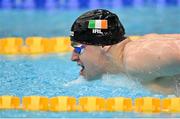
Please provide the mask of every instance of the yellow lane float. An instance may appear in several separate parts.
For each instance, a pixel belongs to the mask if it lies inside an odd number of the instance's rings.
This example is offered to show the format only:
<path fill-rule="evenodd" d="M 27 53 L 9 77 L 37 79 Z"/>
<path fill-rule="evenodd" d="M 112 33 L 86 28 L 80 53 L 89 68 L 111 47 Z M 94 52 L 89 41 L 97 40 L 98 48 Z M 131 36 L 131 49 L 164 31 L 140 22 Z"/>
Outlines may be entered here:
<path fill-rule="evenodd" d="M 31 111 L 43 111 L 64 112 L 69 112 L 73 111 L 86 112 L 99 112 L 106 111 L 115 112 L 119 111 L 124 112 L 130 112 L 135 111 L 133 112 L 148 113 L 161 113 L 159 112 L 168 113 L 180 113 L 180 99 L 179 97 L 175 98 L 167 98 L 161 99 L 152 97 L 148 97 L 136 98 L 133 103 L 131 98 L 122 97 L 118 97 L 108 98 L 107 99 L 100 97 L 86 96 L 88 97 L 80 97 L 78 100 L 78 104 L 76 104 L 76 97 L 60 96 L 50 98 L 42 96 L 26 96 L 22 98 L 22 105 L 20 102 L 20 98 L 15 96 L 8 96 L 4 95 L 6 96 L 0 96 L 0 110 L 9 109 L 19 109 Z"/>
<path fill-rule="evenodd" d="M 38 111 L 48 111 L 48 97 L 38 96 L 25 96 L 27 97 L 23 97 L 22 102 L 22 108 L 23 110 Z"/>
<path fill-rule="evenodd" d="M 101 111 L 105 111 L 105 99 L 101 97 L 95 97 L 91 96 L 93 97 L 81 97 L 79 98 L 78 111 L 83 112 L 92 112 Z"/>
<path fill-rule="evenodd" d="M 18 37 L 1 38 L 0 41 L 0 54 L 10 54 L 14 55 L 19 54 L 39 54 L 56 53 L 60 53 L 69 52 L 73 50 L 73 49 L 71 46 L 71 44 L 70 37 L 53 37 L 49 38 L 43 37 L 37 37 L 33 36 L 31 37 L 27 37 L 25 41 L 24 40 L 25 44 L 23 43 L 23 39 Z M 141 36 L 129 36 L 128 38 L 132 40 L 137 40 L 141 38 Z"/>
<path fill-rule="evenodd" d="M 53 97 L 49 99 L 49 110 L 52 111 L 58 112 L 59 111 L 76 111 L 76 98 L 72 97 L 63 96 L 59 96 L 57 97 Z"/>
<path fill-rule="evenodd" d="M 162 99 L 162 112 L 176 113 L 180 113 L 180 98 L 164 98 L 166 99 Z"/>
<path fill-rule="evenodd" d="M 20 54 L 24 55 L 27 54 L 25 55 L 30 54 L 29 49 L 27 46 L 22 46 L 20 50 Z"/>
<path fill-rule="evenodd" d="M 2 50 L 4 50 L 2 48 L 3 44 L 2 43 L 2 39 L 0 39 L 0 54 L 2 54 Z"/>
<path fill-rule="evenodd" d="M 46 38 L 40 37 L 30 37 L 26 38 L 26 42 L 25 40 L 26 45 L 28 48 L 28 53 L 31 54 L 41 54 L 45 52 L 45 46 Z"/>
<path fill-rule="evenodd" d="M 16 37 L 8 37 L 10 38 L 5 38 L 1 39 L 0 46 L 2 47 L 0 48 L 1 52 L 0 53 L 3 54 L 15 54 L 13 55 L 18 54 L 20 53 L 20 49 L 23 44 L 23 42 L 22 38 Z"/>
<path fill-rule="evenodd" d="M 106 104 L 106 110 L 109 111 L 114 111 L 112 112 L 116 111 L 119 111 L 128 112 L 132 111 L 132 99 L 131 98 L 119 97 L 116 97 L 112 98 L 108 98 Z"/>
<path fill-rule="evenodd" d="M 159 113 L 161 111 L 160 104 L 160 99 L 158 98 L 146 97 L 142 97 L 144 98 L 136 98 L 135 101 L 134 109 L 135 107 L 134 111 L 137 112 L 152 113 Z"/>
<path fill-rule="evenodd" d="M 0 109 L 19 109 L 20 103 L 20 98 L 15 96 L 0 96 Z"/>
<path fill-rule="evenodd" d="M 57 53 L 61 52 L 65 52 L 72 51 L 71 43 L 70 38 L 71 37 L 54 37 L 50 38 L 48 45 L 50 46 L 49 50 L 51 51 L 49 52 Z"/>
<path fill-rule="evenodd" d="M 131 40 L 138 40 L 142 37 L 140 36 L 129 36 L 127 37 Z"/>

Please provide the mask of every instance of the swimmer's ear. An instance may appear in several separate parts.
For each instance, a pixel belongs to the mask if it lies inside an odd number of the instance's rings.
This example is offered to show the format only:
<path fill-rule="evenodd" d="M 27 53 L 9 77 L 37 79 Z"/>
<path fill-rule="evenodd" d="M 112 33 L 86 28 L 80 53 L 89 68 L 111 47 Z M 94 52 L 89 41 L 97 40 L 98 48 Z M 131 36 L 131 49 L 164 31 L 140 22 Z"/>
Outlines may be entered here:
<path fill-rule="evenodd" d="M 108 52 L 111 47 L 112 46 L 101 46 L 101 50 L 105 51 L 103 52 Z"/>

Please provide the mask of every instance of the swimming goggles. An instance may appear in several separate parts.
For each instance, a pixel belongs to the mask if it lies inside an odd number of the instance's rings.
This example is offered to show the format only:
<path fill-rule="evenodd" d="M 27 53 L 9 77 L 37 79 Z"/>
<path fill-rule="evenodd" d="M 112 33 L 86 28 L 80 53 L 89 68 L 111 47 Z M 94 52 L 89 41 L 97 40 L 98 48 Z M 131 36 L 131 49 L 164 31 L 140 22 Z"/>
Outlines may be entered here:
<path fill-rule="evenodd" d="M 78 54 L 82 54 L 84 52 L 85 46 L 86 45 L 79 44 L 74 42 L 73 41 L 71 45 L 74 49 L 74 52 Z"/>

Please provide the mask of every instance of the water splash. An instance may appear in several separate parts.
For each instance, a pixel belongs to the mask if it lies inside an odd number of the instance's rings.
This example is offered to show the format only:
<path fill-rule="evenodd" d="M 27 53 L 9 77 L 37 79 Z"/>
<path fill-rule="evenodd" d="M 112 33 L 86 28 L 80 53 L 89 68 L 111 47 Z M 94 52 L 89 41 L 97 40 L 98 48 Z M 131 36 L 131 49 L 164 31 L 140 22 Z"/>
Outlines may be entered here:
<path fill-rule="evenodd" d="M 126 75 L 122 74 L 117 75 L 107 74 L 106 75 L 102 75 L 104 76 L 102 77 L 104 85 L 108 85 L 114 87 L 119 87 L 132 89 L 132 88 L 136 89 L 134 88 L 139 89 L 137 88 L 142 87 L 139 81 L 132 79 Z"/>
<path fill-rule="evenodd" d="M 73 80 L 69 82 L 64 84 L 63 86 L 66 87 L 70 87 L 70 86 L 83 84 L 87 82 L 86 79 L 85 80 L 83 76 L 79 76 L 76 80 Z"/>
<path fill-rule="evenodd" d="M 179 98 L 180 95 L 180 78 L 177 78 L 175 81 L 176 94 Z"/>

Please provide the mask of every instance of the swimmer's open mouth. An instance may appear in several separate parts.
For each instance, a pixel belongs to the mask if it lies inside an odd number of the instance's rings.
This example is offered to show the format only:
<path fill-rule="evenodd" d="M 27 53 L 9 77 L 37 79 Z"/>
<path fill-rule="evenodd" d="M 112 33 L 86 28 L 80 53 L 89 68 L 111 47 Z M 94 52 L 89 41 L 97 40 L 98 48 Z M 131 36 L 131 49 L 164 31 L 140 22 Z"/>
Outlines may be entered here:
<path fill-rule="evenodd" d="M 82 74 L 82 73 L 85 68 L 83 64 L 78 63 L 79 67 L 80 65 L 82 69 L 80 70 L 80 74 Z"/>

